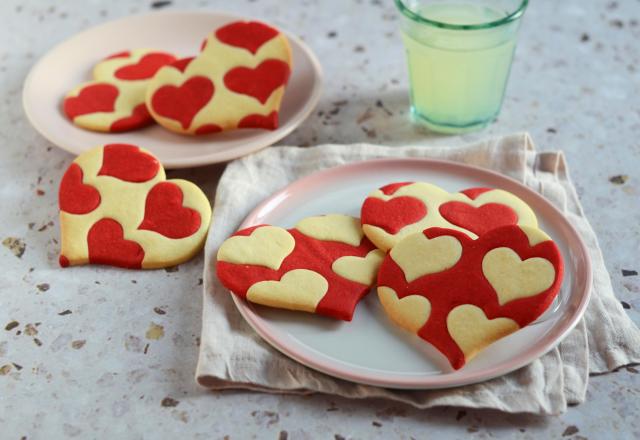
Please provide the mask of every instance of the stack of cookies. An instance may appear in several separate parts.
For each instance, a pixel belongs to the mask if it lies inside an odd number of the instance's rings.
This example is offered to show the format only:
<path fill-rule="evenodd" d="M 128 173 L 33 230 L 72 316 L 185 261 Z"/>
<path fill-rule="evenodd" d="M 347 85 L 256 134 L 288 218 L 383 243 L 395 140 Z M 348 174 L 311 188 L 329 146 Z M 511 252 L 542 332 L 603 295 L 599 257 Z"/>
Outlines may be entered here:
<path fill-rule="evenodd" d="M 177 133 L 189 135 L 201 135 L 242 128 L 256 128 L 272 130 L 278 128 L 278 112 L 291 71 L 292 59 L 288 40 L 280 31 L 263 23 L 254 21 L 236 21 L 224 25 L 210 33 L 202 43 L 200 53 L 195 56 L 179 59 L 172 54 L 157 50 L 141 49 L 122 51 L 107 57 L 94 66 L 91 81 L 79 85 L 69 92 L 63 102 L 64 114 L 75 124 L 90 131 L 119 132 L 134 130 L 156 122 L 163 127 Z"/>
<path fill-rule="evenodd" d="M 236 295 L 258 304 L 287 309 L 315 313 L 347 321 L 351 320 L 358 303 L 375 285 L 381 305 L 392 322 L 429 343 L 447 358 L 453 369 L 461 368 L 487 346 L 533 322 L 550 306 L 559 291 L 563 275 L 563 263 L 558 247 L 537 225 L 536 215 L 526 203 L 514 195 L 501 189 L 473 188 L 451 194 L 433 184 L 421 182 L 400 182 L 386 185 L 374 191 L 361 204 L 361 219 L 340 214 L 321 215 L 302 219 L 291 229 L 268 225 L 259 225 L 238 231 L 220 246 L 217 256 L 217 274 L 222 283 Z"/>

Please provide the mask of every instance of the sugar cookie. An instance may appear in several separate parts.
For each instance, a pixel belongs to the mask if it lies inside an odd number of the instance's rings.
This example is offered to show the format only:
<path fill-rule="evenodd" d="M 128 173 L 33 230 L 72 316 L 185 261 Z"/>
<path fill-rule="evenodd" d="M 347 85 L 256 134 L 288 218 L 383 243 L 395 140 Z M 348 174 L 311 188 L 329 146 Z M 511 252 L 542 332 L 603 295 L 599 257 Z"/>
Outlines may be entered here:
<path fill-rule="evenodd" d="M 557 245 L 541 230 L 527 226 L 507 225 L 492 230 L 473 240 L 464 232 L 436 227 L 406 236 L 391 249 L 380 267 L 378 278 L 378 296 L 385 310 L 392 321 L 430 343 L 445 355 L 454 369 L 459 369 L 490 344 L 533 322 L 549 307 L 559 291 L 563 276 L 563 262 Z"/>
<path fill-rule="evenodd" d="M 259 21 L 229 23 L 213 31 L 207 38 L 200 53 L 194 57 L 182 59 L 159 70 L 151 82 L 147 94 L 147 106 L 153 118 L 164 127 L 175 132 L 193 135 L 206 134 L 239 128 L 259 128 L 272 130 L 277 128 L 279 109 L 290 74 L 292 63 L 291 52 L 287 38 L 278 30 Z"/>
<path fill-rule="evenodd" d="M 294 228 L 288 230 L 278 227 L 266 225 L 256 226 L 239 231 L 220 245 L 217 256 L 217 274 L 222 283 L 236 295 L 257 303 L 274 307 L 310 312 L 350 321 L 357 304 L 375 282 L 378 269 L 384 254 L 363 236 L 358 219 L 345 215 L 333 214 L 302 219 Z"/>
<path fill-rule="evenodd" d="M 163 167 L 151 153 L 134 145 L 122 144 L 110 144 L 89 150 L 77 157 L 68 168 L 61 181 L 59 191 L 61 242 L 60 264 L 64 267 L 72 265 L 93 264 L 104 264 L 134 269 L 148 269 L 172 266 L 192 258 L 204 245 L 211 216 L 211 209 L 207 198 L 197 186 L 185 180 L 178 179 L 166 180 Z"/>

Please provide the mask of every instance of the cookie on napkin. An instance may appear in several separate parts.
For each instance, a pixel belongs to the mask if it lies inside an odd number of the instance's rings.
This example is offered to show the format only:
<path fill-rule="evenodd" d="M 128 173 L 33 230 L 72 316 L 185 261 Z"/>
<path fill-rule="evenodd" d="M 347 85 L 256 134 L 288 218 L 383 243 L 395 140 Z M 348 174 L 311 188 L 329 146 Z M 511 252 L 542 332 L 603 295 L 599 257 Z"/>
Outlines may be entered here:
<path fill-rule="evenodd" d="M 407 236 L 398 242 L 386 256 L 380 268 L 378 278 L 378 295 L 385 311 L 393 322 L 430 343 L 444 355 L 455 370 L 461 368 L 487 346 L 529 324 L 541 316 L 554 300 L 560 288 L 563 276 L 563 262 L 558 247 L 542 230 L 528 226 L 508 225 L 491 230 L 474 240 L 461 231 L 441 228 L 431 228 Z"/>
<path fill-rule="evenodd" d="M 138 49 L 114 54 L 99 62 L 93 69 L 93 80 L 76 87 L 65 96 L 63 103 L 64 113 L 74 124 L 89 130 L 105 132 L 119 132 L 133 130 L 154 123 L 145 105 L 146 90 L 150 80 L 162 66 L 172 63 L 176 59 L 172 54 L 149 49 Z"/>
<path fill-rule="evenodd" d="M 267 225 L 254 226 L 237 232 L 220 246 L 217 255 L 217 274 L 222 284 L 235 294 L 252 302 L 274 307 L 315 313 L 347 321 L 351 320 L 357 303 L 368 293 L 376 278 L 378 268 L 384 256 L 363 234 L 359 219 L 340 214 L 304 218 L 293 228 L 288 230 L 280 227 Z"/>
<path fill-rule="evenodd" d="M 291 50 L 287 39 L 280 31 L 263 23 L 255 21 L 246 22 L 236 21 L 225 25 L 213 31 L 205 40 L 200 54 L 191 58 L 184 58 L 159 70 L 151 82 L 147 95 L 147 105 L 153 117 L 160 125 L 174 132 L 193 135 L 206 134 L 241 128 L 257 128 L 273 130 L 278 127 L 279 109 L 290 74 L 292 63 Z"/>
<path fill-rule="evenodd" d="M 472 188 L 456 193 L 450 193 L 432 184 L 424 182 L 399 182 L 384 186 L 372 192 L 365 200 L 361 209 L 361 216 L 363 229 L 367 237 L 382 250 L 386 251 L 393 247 L 398 241 L 410 234 L 432 227 L 443 227 L 458 230 L 473 238 L 499 226 L 514 224 L 537 227 L 537 220 L 534 212 L 527 204 L 516 196 L 504 190 L 487 188 Z"/>
<path fill-rule="evenodd" d="M 147 150 L 129 144 L 111 144 L 91 149 L 80 155 L 72 162 L 62 178 L 59 190 L 61 237 L 60 265 L 104 264 L 133 269 L 150 269 L 172 266 L 191 259 L 204 245 L 211 217 L 211 208 L 207 198 L 197 186 L 188 181 L 180 179 L 166 180 L 164 169 L 157 159 Z"/>

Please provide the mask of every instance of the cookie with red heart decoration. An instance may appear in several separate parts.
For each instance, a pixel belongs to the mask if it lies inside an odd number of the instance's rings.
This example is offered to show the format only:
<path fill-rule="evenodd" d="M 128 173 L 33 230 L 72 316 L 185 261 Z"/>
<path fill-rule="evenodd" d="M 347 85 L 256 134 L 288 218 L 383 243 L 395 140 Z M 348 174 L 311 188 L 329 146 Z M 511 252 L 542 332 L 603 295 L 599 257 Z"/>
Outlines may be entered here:
<path fill-rule="evenodd" d="M 68 93 L 63 102 L 63 112 L 75 124 L 88 130 L 107 132 L 119 132 L 132 130 L 154 123 L 145 105 L 146 89 L 150 80 L 162 66 L 173 62 L 177 59 L 172 54 L 149 49 L 138 49 L 116 53 L 99 62 L 93 69 L 93 80 L 78 86 Z"/>
<path fill-rule="evenodd" d="M 61 252 L 59 261 L 62 267 L 87 264 L 103 264 L 133 269 L 149 269 L 173 266 L 192 258 L 204 245 L 211 216 L 211 209 L 207 198 L 198 187 L 189 181 L 178 179 L 166 180 L 164 169 L 157 159 L 147 150 L 128 144 L 111 144 L 91 149 L 80 155 L 72 162 L 61 179 L 59 190 L 59 199 L 61 234 Z"/>
<path fill-rule="evenodd" d="M 272 130 L 278 128 L 278 117 L 280 106 L 290 74 L 292 63 L 291 52 L 287 38 L 280 31 L 263 23 L 255 21 L 237 21 L 226 24 L 215 30 L 204 40 L 200 54 L 196 56 L 179 60 L 159 70 L 151 82 L 147 94 L 147 105 L 153 118 L 162 126 L 177 133 L 194 135 L 207 134 L 241 128 L 256 128 Z"/>
<path fill-rule="evenodd" d="M 364 236 L 357 218 L 339 214 L 303 218 L 294 228 L 288 230 L 277 226 L 263 225 L 251 227 L 239 231 L 222 243 L 217 254 L 217 275 L 223 285 L 236 295 L 252 302 L 273 307 L 314 313 L 348 321 L 352 318 L 357 303 L 368 293 L 376 278 L 378 267 L 384 255 Z"/>
<path fill-rule="evenodd" d="M 397 182 L 382 187 L 372 192 L 365 200 L 361 208 L 361 219 L 365 235 L 379 248 L 385 251 L 389 250 L 402 238 L 430 227 L 445 227 L 463 232 L 471 238 L 475 238 L 497 227 L 514 224 L 537 227 L 537 220 L 534 212 L 526 203 L 513 194 L 500 189 L 484 188 L 471 188 L 455 193 L 450 193 L 435 185 L 424 182 Z"/>
<path fill-rule="evenodd" d="M 558 247 L 542 230 L 528 226 L 508 225 L 491 230 L 474 240 L 461 231 L 442 228 L 432 228 L 406 236 L 393 247 L 381 264 L 378 276 L 378 296 L 389 318 L 396 324 L 430 343 L 444 355 L 455 370 L 461 368 L 487 346 L 533 322 L 551 305 L 561 286 L 563 275 L 563 262 Z"/>

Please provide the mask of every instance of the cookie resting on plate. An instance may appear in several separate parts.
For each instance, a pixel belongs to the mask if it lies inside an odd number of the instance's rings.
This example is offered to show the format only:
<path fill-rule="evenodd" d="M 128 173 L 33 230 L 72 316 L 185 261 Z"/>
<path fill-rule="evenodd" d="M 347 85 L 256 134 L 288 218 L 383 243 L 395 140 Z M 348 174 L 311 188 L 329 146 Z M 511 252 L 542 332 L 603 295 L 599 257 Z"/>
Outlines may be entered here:
<path fill-rule="evenodd" d="M 149 269 L 173 266 L 192 258 L 204 245 L 211 216 L 211 209 L 207 198 L 198 187 L 189 181 L 178 179 L 166 180 L 164 169 L 156 158 L 148 151 L 133 145 L 123 144 L 110 144 L 91 149 L 80 155 L 72 162 L 62 178 L 59 190 L 61 241 L 60 263 L 63 267 L 86 264 L 103 264 L 133 269 Z"/>
<path fill-rule="evenodd" d="M 508 225 L 491 230 L 475 240 L 460 231 L 441 228 L 430 228 L 403 238 L 385 257 L 378 274 L 378 295 L 385 311 L 393 322 L 430 343 L 444 355 L 455 370 L 461 368 L 487 346 L 533 322 L 547 310 L 559 291 L 563 276 L 563 263 L 558 247 L 542 230 L 528 226 Z"/>
<path fill-rule="evenodd" d="M 181 59 L 159 70 L 151 82 L 147 94 L 147 106 L 153 118 L 162 126 L 177 133 L 193 135 L 207 134 L 240 128 L 258 128 L 272 130 L 278 128 L 278 118 L 280 106 L 291 71 L 292 61 L 291 52 L 287 38 L 278 30 L 260 22 L 239 22 L 227 24 L 213 31 L 204 42 L 201 52 L 195 57 Z"/>
<path fill-rule="evenodd" d="M 176 58 L 171 54 L 149 49 L 138 49 L 114 54 L 99 62 L 93 69 L 93 81 L 81 84 L 66 95 L 63 102 L 63 112 L 76 125 L 89 130 L 105 132 L 119 132 L 133 130 L 154 123 L 145 105 L 146 90 L 150 80 L 162 66 L 172 63 Z"/>
<path fill-rule="evenodd" d="M 386 251 L 390 249 L 400 240 L 410 234 L 418 232 L 430 227 L 443 227 L 461 231 L 474 238 L 498 226 L 516 224 L 537 227 L 537 219 L 531 208 L 515 195 L 501 189 L 481 188 L 472 188 L 456 193 L 450 193 L 433 184 L 422 182 L 400 182 L 390 184 L 372 192 L 365 200 L 361 209 L 361 219 L 365 235 L 379 248 Z"/>
<path fill-rule="evenodd" d="M 238 296 L 252 302 L 273 307 L 315 313 L 347 321 L 351 320 L 357 303 L 367 294 L 375 281 L 379 265 L 384 255 L 364 236 L 357 218 L 339 214 L 304 218 L 294 228 L 287 230 L 281 227 L 266 225 L 254 226 L 237 232 L 220 246 L 217 256 L 217 274 L 222 284 Z"/>

